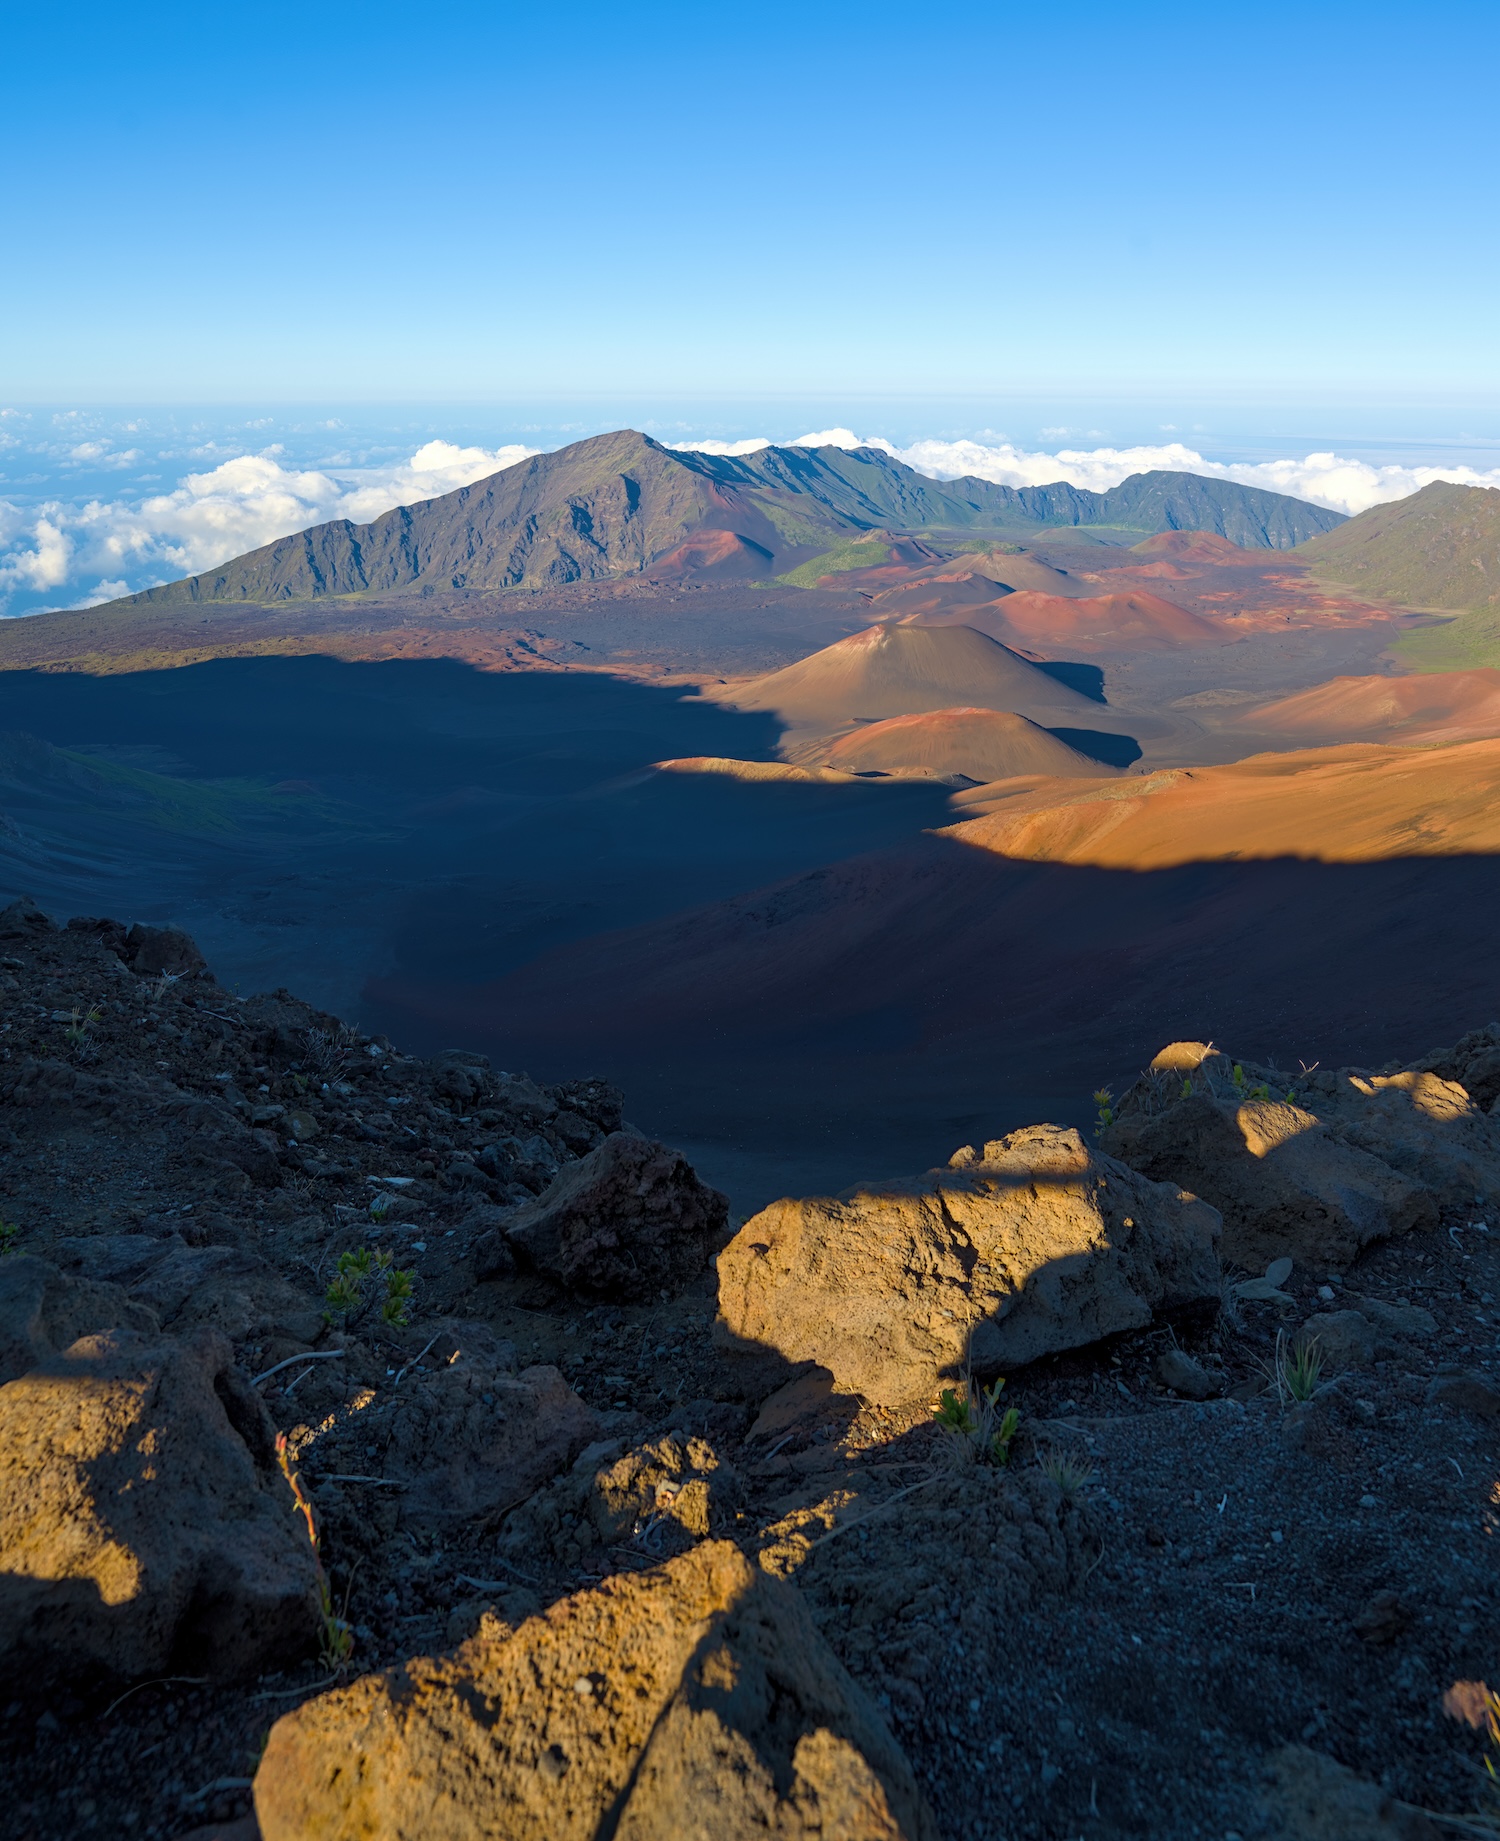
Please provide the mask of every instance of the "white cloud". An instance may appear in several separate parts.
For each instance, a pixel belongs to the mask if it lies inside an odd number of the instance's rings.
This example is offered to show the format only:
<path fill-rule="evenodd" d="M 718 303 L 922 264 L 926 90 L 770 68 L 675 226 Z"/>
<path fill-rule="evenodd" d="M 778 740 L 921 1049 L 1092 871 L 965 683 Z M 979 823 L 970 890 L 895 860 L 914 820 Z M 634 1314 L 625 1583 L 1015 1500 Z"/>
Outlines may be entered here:
<path fill-rule="evenodd" d="M 708 439 L 686 443 L 664 443 L 677 450 L 699 452 L 722 457 L 738 457 L 759 451 L 772 444 L 767 438 L 754 438 L 730 442 L 714 439 Z"/>
<path fill-rule="evenodd" d="M 289 466 L 281 446 L 229 456 L 221 446 L 194 450 L 206 466 L 179 479 L 171 490 L 148 497 L 69 502 L 61 497 L 23 507 L 0 499 L 0 607 L 12 596 L 31 608 L 43 597 L 54 605 L 89 605 L 158 582 L 196 573 L 284 535 L 335 518 L 366 522 L 395 506 L 433 498 L 513 465 L 539 450 L 517 444 L 492 450 L 434 439 L 395 465 L 358 467 L 330 458 L 313 467 Z M 1441 479 L 1500 489 L 1500 469 L 1478 470 L 1468 466 L 1380 466 L 1327 451 L 1256 463 L 1215 463 L 1178 439 L 1156 445 L 1072 447 L 1033 451 L 986 431 L 986 440 L 920 440 L 906 447 L 840 427 L 805 433 L 792 446 L 876 447 L 938 480 L 968 475 L 1015 487 L 1066 482 L 1104 491 L 1133 473 L 1160 468 L 1238 481 L 1354 513 Z M 54 465 L 120 466 L 140 459 L 139 449 L 116 451 L 108 441 L 75 439 L 54 452 Z M 673 444 L 683 448 L 730 456 L 752 454 L 771 443 L 754 438 Z"/>
<path fill-rule="evenodd" d="M 0 503 L 0 593 L 51 591 L 67 586 L 77 598 L 70 605 L 92 604 L 149 584 L 198 572 L 292 532 L 336 518 L 365 523 L 396 506 L 435 497 L 514 465 L 535 451 L 517 444 L 492 451 L 434 439 L 403 463 L 383 468 L 289 468 L 282 465 L 278 449 L 228 459 L 211 470 L 187 475 L 172 491 L 135 503 L 94 500 L 80 505 L 51 501 L 22 513 L 15 505 Z M 96 458 L 75 450 L 73 458 Z"/>
<path fill-rule="evenodd" d="M 1500 468 L 1480 471 L 1467 466 L 1379 466 L 1329 452 L 1258 463 L 1215 463 L 1184 443 L 1032 451 L 1007 442 L 921 440 L 903 449 L 880 437 L 861 437 L 841 427 L 800 437 L 789 445 L 879 448 L 932 478 L 949 479 L 967 475 L 1015 488 L 1063 483 L 1103 492 L 1135 473 L 1153 470 L 1182 471 L 1236 482 L 1307 500 L 1351 515 L 1382 502 L 1405 497 L 1438 480 L 1500 489 Z M 762 439 L 733 443 L 680 443 L 681 448 L 723 454 L 750 453 L 771 444 Z"/>

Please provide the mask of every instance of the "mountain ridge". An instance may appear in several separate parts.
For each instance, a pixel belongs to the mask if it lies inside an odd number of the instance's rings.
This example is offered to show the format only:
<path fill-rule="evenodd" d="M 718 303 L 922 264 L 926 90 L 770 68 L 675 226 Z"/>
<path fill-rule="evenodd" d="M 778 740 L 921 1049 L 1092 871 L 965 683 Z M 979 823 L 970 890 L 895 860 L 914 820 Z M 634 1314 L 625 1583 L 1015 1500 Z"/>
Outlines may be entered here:
<path fill-rule="evenodd" d="M 1283 549 L 1340 523 L 1340 515 L 1275 494 L 1187 474 L 1143 473 L 1102 494 L 1066 485 L 1013 489 L 970 477 L 949 481 L 930 479 L 878 449 L 775 448 L 732 458 L 671 449 L 633 430 L 620 430 L 540 454 L 452 492 L 386 512 L 364 525 L 337 519 L 285 536 L 200 573 L 104 604 L 108 609 L 238 602 L 275 605 L 339 596 L 453 590 L 514 591 L 644 575 L 700 532 L 722 532 L 766 554 L 781 575 L 850 538 L 884 528 L 955 532 L 1088 526 L 1152 531 L 1192 527 L 1265 549 Z"/>

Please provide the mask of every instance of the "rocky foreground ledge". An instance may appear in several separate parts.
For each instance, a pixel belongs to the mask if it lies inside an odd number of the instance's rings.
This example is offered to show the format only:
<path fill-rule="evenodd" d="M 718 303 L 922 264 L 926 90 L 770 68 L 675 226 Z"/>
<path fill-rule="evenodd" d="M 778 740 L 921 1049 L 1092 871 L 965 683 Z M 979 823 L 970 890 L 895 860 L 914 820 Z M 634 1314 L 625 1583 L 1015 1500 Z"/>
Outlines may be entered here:
<path fill-rule="evenodd" d="M 282 993 L 239 1000 L 177 930 L 51 918 L 22 901 L 0 912 L 0 1629 L 6 1835 L 301 1837 L 1390 1837 L 1462 1832 L 1484 1813 L 1482 1679 L 1498 1677 L 1494 1541 L 1499 1532 L 1500 1030 L 1488 1027 L 1406 1069 L 1279 1072 L 1187 1043 L 1167 1049 L 1088 1134 L 1044 1125 L 957 1151 L 946 1168 L 772 1207 L 741 1225 L 677 1153 L 633 1129 L 606 1081 L 543 1085 L 465 1052 L 411 1059 Z"/>

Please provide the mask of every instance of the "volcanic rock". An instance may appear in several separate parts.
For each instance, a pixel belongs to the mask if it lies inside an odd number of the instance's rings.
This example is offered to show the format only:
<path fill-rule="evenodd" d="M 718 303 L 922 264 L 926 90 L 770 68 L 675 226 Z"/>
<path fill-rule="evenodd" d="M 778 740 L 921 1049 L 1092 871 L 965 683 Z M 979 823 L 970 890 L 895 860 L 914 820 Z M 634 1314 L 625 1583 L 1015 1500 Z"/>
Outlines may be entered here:
<path fill-rule="evenodd" d="M 160 1327 L 150 1310 L 129 1298 L 121 1286 L 64 1276 L 54 1265 L 33 1256 L 19 1254 L 0 1259 L 0 1385 L 15 1379 L 84 1336 L 118 1328 L 151 1334 Z"/>
<path fill-rule="evenodd" d="M 738 1476 L 705 1438 L 670 1432 L 620 1455 L 619 1443 L 584 1451 L 569 1474 L 533 1496 L 509 1516 L 501 1542 L 502 1551 L 524 1564 L 527 1556 L 548 1550 L 575 1564 L 598 1543 L 625 1543 L 650 1526 L 652 1550 L 658 1555 L 673 1552 L 724 1528 L 742 1498 Z"/>
<path fill-rule="evenodd" d="M 382 1474 L 407 1485 L 401 1501 L 401 1519 L 409 1526 L 439 1527 L 505 1513 L 567 1467 L 581 1450 L 600 1436 L 600 1421 L 554 1366 L 541 1365 L 508 1375 L 502 1365 L 510 1346 L 495 1350 L 492 1336 L 480 1326 L 461 1326 L 458 1356 L 431 1373 L 417 1372 L 406 1378 L 392 1421 Z"/>
<path fill-rule="evenodd" d="M 773 1835 L 792 1841 L 936 1841 L 935 1826 L 902 1754 L 869 1702 L 836 1661 L 792 1588 L 761 1574 L 729 1542 L 710 1542 L 652 1572 L 613 1577 L 511 1630 L 492 1619 L 450 1658 L 420 1658 L 307 1703 L 274 1726 L 255 1781 L 255 1807 L 264 1841 L 303 1841 L 312 1834 L 389 1841 L 419 1835 L 439 1841 L 589 1841 L 603 1831 L 629 1841 L 737 1841 Z"/>
<path fill-rule="evenodd" d="M 1157 1362 L 1157 1375 L 1164 1385 L 1179 1396 L 1198 1401 L 1205 1401 L 1215 1397 L 1222 1391 L 1222 1383 L 1183 1350 L 1173 1347 L 1163 1352 Z"/>
<path fill-rule="evenodd" d="M 30 941 L 54 931 L 55 925 L 47 914 L 28 896 L 22 896 L 0 910 L 0 941 Z"/>
<path fill-rule="evenodd" d="M 177 977 L 207 971 L 206 961 L 190 935 L 175 926 L 149 926 L 136 923 L 127 933 L 122 954 L 136 973 L 149 976 L 168 974 Z"/>
<path fill-rule="evenodd" d="M 659 1289 L 678 1289 L 703 1272 L 728 1219 L 728 1199 L 701 1182 L 682 1154 L 631 1132 L 613 1132 L 590 1154 L 566 1166 L 543 1194 L 510 1217 L 505 1233 L 520 1262 L 572 1289 L 623 1299 L 653 1296 Z"/>
<path fill-rule="evenodd" d="M 1278 1097 L 1259 1074 L 1199 1045 L 1173 1044 L 1126 1093 L 1102 1139 L 1108 1149 L 1153 1178 L 1180 1183 L 1211 1202 L 1224 1216 L 1222 1249 L 1225 1259 L 1257 1273 L 1278 1257 L 1342 1268 L 1370 1241 L 1437 1223 L 1437 1210 L 1428 1191 L 1371 1153 L 1339 1139 L 1297 1098 Z M 1184 1074 L 1184 1050 L 1195 1049 L 1202 1059 Z"/>
<path fill-rule="evenodd" d="M 1449 1373 L 1440 1373 L 1428 1388 L 1426 1398 L 1429 1405 L 1439 1404 L 1451 1407 L 1477 1420 L 1500 1420 L 1500 1392 L 1492 1378 L 1479 1369 L 1471 1368 Z"/>
<path fill-rule="evenodd" d="M 1036 1125 L 985 1145 L 981 1157 L 909 1180 L 858 1187 L 838 1197 L 778 1201 L 746 1223 L 719 1258 L 720 1308 L 714 1336 L 727 1353 L 763 1363 L 767 1355 L 828 1368 L 839 1388 L 887 1405 L 928 1398 L 939 1382 L 961 1376 L 967 1364 L 987 1374 L 1151 1323 L 1154 1315 L 1214 1308 L 1219 1297 L 1218 1214 L 1174 1185 L 1146 1180 L 1111 1157 L 1090 1151 L 1074 1129 Z"/>
<path fill-rule="evenodd" d="M 1463 1083 L 1418 1066 L 1387 1076 L 1343 1070 L 1316 1099 L 1317 1110 L 1344 1141 L 1376 1155 L 1395 1170 L 1429 1190 L 1441 1210 L 1465 1211 L 1478 1195 L 1500 1196 L 1500 1120 L 1483 1112 Z M 1465 1069 L 1487 1084 L 1486 1056 L 1478 1054 L 1465 1058 Z"/>
<path fill-rule="evenodd" d="M 200 1330 L 180 1340 L 140 1338 L 126 1330 L 84 1337 L 0 1389 L 0 1651 L 14 1670 L 27 1658 L 60 1672 L 102 1667 L 127 1679 L 175 1669 L 235 1678 L 285 1660 L 309 1644 L 316 1628 L 318 1601 L 313 1553 L 272 1460 L 270 1435 L 257 1400 L 233 1369 L 230 1345 L 216 1332 Z"/>

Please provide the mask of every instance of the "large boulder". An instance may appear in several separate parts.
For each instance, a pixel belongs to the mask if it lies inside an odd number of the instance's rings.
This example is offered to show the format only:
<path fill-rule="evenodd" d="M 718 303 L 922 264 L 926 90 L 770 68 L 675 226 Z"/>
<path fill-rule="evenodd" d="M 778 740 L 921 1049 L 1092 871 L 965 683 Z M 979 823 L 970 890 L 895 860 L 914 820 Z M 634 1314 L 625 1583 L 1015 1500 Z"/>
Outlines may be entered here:
<path fill-rule="evenodd" d="M 1172 1044 L 1126 1093 L 1100 1142 L 1149 1177 L 1181 1184 L 1212 1203 L 1223 1216 L 1222 1252 L 1226 1261 L 1258 1273 L 1280 1256 L 1322 1267 L 1344 1267 L 1372 1241 L 1438 1223 L 1435 1198 L 1423 1183 L 1336 1132 L 1312 1110 L 1319 1090 L 1270 1070 L 1234 1062 L 1203 1044 Z"/>
<path fill-rule="evenodd" d="M 936 1829 L 904 1757 L 872 1706 L 833 1656 L 792 1588 L 759 1572 L 729 1542 L 708 1542 L 651 1573 L 613 1577 L 512 1630 L 492 1618 L 450 1658 L 420 1659 L 307 1703 L 274 1726 L 255 1780 L 255 1805 L 263 1841 L 398 1841 L 588 1841 L 605 1832 L 625 1841 L 834 1841 L 936 1841 Z"/>
<path fill-rule="evenodd" d="M 1154 1317 L 1215 1308 L 1219 1300 L 1218 1214 L 1174 1185 L 1149 1181 L 1108 1156 L 1091 1151 L 1074 1129 L 1036 1125 L 959 1156 L 962 1163 L 912 1179 L 857 1188 L 838 1198 L 778 1201 L 747 1222 L 719 1258 L 719 1312 L 714 1335 L 722 1350 L 757 1363 L 769 1352 L 792 1364 L 815 1363 L 830 1371 L 838 1388 L 892 1406 L 926 1398 L 967 1367 L 989 1374 L 1151 1323 Z"/>
<path fill-rule="evenodd" d="M 1440 1210 L 1468 1219 L 1476 1200 L 1500 1199 L 1500 1118 L 1483 1110 L 1461 1083 L 1415 1067 L 1388 1076 L 1345 1070 L 1316 1084 L 1312 1103 L 1319 1116 L 1342 1141 L 1376 1156 L 1402 1176 L 1428 1190 Z"/>
<path fill-rule="evenodd" d="M 1452 1048 L 1435 1050 L 1429 1055 L 1411 1064 L 1411 1071 L 1431 1072 L 1443 1079 L 1461 1085 L 1471 1101 L 1485 1112 L 1491 1112 L 1500 1102 L 1500 1023 L 1493 1023 L 1463 1036 Z"/>
<path fill-rule="evenodd" d="M 72 1673 L 101 1668 L 126 1679 L 173 1670 L 223 1677 L 245 1676 L 286 1660 L 310 1644 L 317 1627 L 318 1603 L 314 1557 L 289 1492 L 276 1472 L 270 1434 L 259 1403 L 233 1367 L 231 1347 L 219 1333 L 202 1330 L 176 1341 L 119 1331 L 84 1337 L 0 1388 L 0 1648 L 16 1680 L 23 1665 Z"/>
<path fill-rule="evenodd" d="M 56 930 L 55 924 L 30 896 L 23 895 L 0 909 L 0 941 L 33 943 Z"/>
<path fill-rule="evenodd" d="M 592 1152 L 565 1167 L 536 1201 L 521 1206 L 506 1224 L 508 1240 L 521 1263 L 571 1289 L 616 1299 L 649 1298 L 662 1289 L 677 1290 L 704 1272 L 728 1221 L 728 1198 L 702 1183 L 681 1153 L 631 1132 L 613 1132 Z"/>
<path fill-rule="evenodd" d="M 125 936 L 123 956 L 136 973 L 145 976 L 169 975 L 174 977 L 207 972 L 206 961 L 191 936 L 182 929 L 171 925 L 153 926 L 136 923 Z"/>

